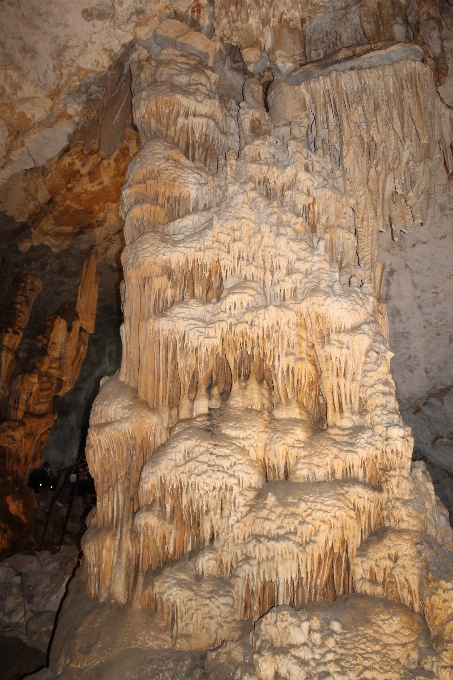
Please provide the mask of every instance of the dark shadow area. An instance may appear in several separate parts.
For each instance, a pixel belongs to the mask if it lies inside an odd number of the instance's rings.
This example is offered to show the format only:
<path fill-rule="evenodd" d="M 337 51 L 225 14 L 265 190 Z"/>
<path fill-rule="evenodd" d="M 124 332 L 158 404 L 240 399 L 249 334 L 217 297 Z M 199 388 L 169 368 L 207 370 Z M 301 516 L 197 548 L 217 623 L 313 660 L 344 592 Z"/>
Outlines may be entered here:
<path fill-rule="evenodd" d="M 89 338 L 87 354 L 82 366 L 79 376 L 72 390 L 62 397 L 55 397 L 53 403 L 53 409 L 58 415 L 54 425 L 51 430 L 49 439 L 44 448 L 44 458 L 50 461 L 55 470 L 74 464 L 85 450 L 85 446 L 89 423 L 89 417 L 94 400 L 98 394 L 101 380 L 105 375 L 112 375 L 118 370 L 121 360 L 121 343 L 119 329 L 122 322 L 121 310 L 112 304 L 107 306 L 100 303 L 98 307 L 95 331 Z"/>
<path fill-rule="evenodd" d="M 44 652 L 37 648 L 29 646 L 18 637 L 14 636 L 10 636 L 0 631 L 0 680 L 18 680 L 45 667 L 47 662 L 47 656 Z"/>

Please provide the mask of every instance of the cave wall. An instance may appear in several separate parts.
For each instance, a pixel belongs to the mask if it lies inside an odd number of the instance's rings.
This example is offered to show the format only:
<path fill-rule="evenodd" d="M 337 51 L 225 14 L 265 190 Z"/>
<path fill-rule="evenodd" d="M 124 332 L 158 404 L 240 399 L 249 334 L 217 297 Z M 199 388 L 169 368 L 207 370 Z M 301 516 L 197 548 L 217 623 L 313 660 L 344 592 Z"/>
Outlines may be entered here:
<path fill-rule="evenodd" d="M 61 3 L 53 13 L 30 0 L 20 7 L 6 0 L 3 66 L 6 76 L 0 118 L 3 164 L 0 172 L 1 246 L 5 291 L 16 274 L 38 275 L 43 281 L 24 334 L 31 340 L 39 334 L 44 318 L 75 298 L 83 263 L 93 254 L 99 265 L 99 300 L 85 361 L 73 389 L 52 401 L 57 418 L 43 453 L 56 467 L 72 461 L 84 448 L 88 413 L 103 376 L 112 376 L 120 363 L 121 296 L 125 315 L 120 375 L 105 381 L 92 412 L 87 456 L 98 487 L 98 507 L 84 540 L 84 565 L 63 612 L 48 678 L 57 676 L 68 663 L 88 678 L 106 662 L 119 678 L 125 648 L 154 648 L 144 667 L 164 663 L 169 647 L 199 651 L 230 641 L 206 657 L 207 666 L 239 667 L 237 677 L 271 679 L 282 669 L 291 678 L 304 657 L 313 673 L 364 672 L 360 647 L 370 649 L 383 674 L 413 672 L 449 679 L 453 661 L 450 629 L 452 568 L 450 529 L 421 463 L 411 466 L 412 441 L 399 416 L 388 366 L 387 331 L 400 410 L 415 435 L 415 458 L 426 460 L 440 498 L 453 510 L 451 313 L 452 199 L 451 112 L 443 103 L 452 104 L 452 9 L 445 1 L 373 2 L 181 2 L 163 7 L 148 3 Z M 177 678 L 205 662 L 188 655 L 170 658 Z M 265 614 L 253 632 L 253 657 L 249 647 L 247 625 Z M 390 619 L 398 642 L 391 649 L 385 640 Z M 92 640 L 92 622 L 103 620 L 102 632 Z M 411 636 L 410 651 L 404 659 L 399 651 Z M 125 287 L 119 257 L 124 245 Z M 296 252 L 300 270 L 290 271 Z M 31 26 L 38 38 L 29 45 Z"/>
<path fill-rule="evenodd" d="M 1 229 L 0 250 L 3 278 L 0 295 L 3 310 L 2 327 L 9 329 L 8 304 L 18 280 L 31 276 L 39 284 L 39 291 L 32 304 L 15 361 L 15 373 L 33 371 L 42 352 L 41 346 L 35 347 L 35 338 L 45 337 L 51 319 L 64 316 L 69 332 L 74 321 L 71 312 L 77 299 L 79 282 L 85 262 L 92 257 L 96 261 L 98 294 L 83 366 L 77 365 L 74 390 L 61 389 L 61 381 L 57 374 L 50 390 L 47 421 L 42 423 L 42 439 L 32 460 L 16 465 L 20 479 L 15 483 L 10 471 L 1 475 L 5 485 L 1 494 L 29 500 L 18 505 L 27 509 L 12 520 L 10 512 L 13 503 L 2 509 L 2 531 L 11 520 L 16 526 L 14 536 L 2 536 L 2 549 L 33 545 L 33 500 L 25 484 L 29 471 L 47 460 L 55 471 L 74 462 L 83 453 L 90 408 L 102 377 L 118 369 L 121 352 L 119 334 L 121 315 L 119 286 L 122 276 L 118 258 L 123 243 L 121 218 L 118 211 L 120 190 L 127 165 L 137 149 L 137 134 L 131 126 L 130 85 L 124 75 L 124 65 L 120 58 L 92 82 L 86 110 L 63 148 L 45 163 L 13 175 L 0 187 Z M 8 450 L 7 437 L 11 437 L 7 409 L 2 415 L 2 456 Z M 11 394 L 3 399 L 12 403 L 17 389 L 13 384 Z M 14 437 L 19 441 L 21 432 L 16 423 Z M 24 438 L 22 443 L 24 462 L 27 446 Z M 1 382 L 4 393 L 9 377 Z"/>
<path fill-rule="evenodd" d="M 394 228 L 380 234 L 380 259 L 386 266 L 384 293 L 389 316 L 390 346 L 393 353 L 392 372 L 397 388 L 397 394 L 404 422 L 411 427 L 415 441 L 414 456 L 426 461 L 438 494 L 453 515 L 453 454 L 452 435 L 453 403 L 450 391 L 453 380 L 452 340 L 453 336 L 453 317 L 451 311 L 452 288 L 451 265 L 453 258 L 453 234 L 451 226 L 451 211 L 452 197 L 451 176 L 446 180 L 439 172 L 434 179 L 425 223 L 410 231 Z M 440 98 L 449 106 L 453 105 L 453 8 L 444 0 L 438 3 L 442 18 L 442 39 L 449 71 L 445 82 L 437 87 Z"/>
<path fill-rule="evenodd" d="M 90 147 L 84 151 L 87 139 L 86 118 L 82 119 L 71 143 L 45 165 L 15 175 L 0 188 L 0 200 L 2 209 L 2 241 L 0 245 L 3 272 L 2 299 L 6 299 L 9 287 L 15 276 L 26 273 L 37 276 L 42 280 L 42 289 L 33 306 L 26 332 L 30 337 L 40 334 L 45 315 L 55 314 L 64 302 L 75 299 L 83 261 L 93 252 L 98 260 L 99 288 L 95 333 L 91 336 L 85 363 L 74 390 L 61 397 L 55 396 L 54 410 L 60 417 L 45 448 L 45 456 L 56 469 L 74 461 L 83 448 L 87 426 L 89 409 L 99 385 L 100 378 L 117 370 L 120 356 L 119 327 L 121 320 L 119 285 L 122 277 L 119 256 L 123 241 L 121 228 L 122 222 L 118 212 L 120 188 L 128 161 L 137 150 L 136 133 L 129 125 L 130 101 L 129 110 L 121 122 L 122 126 L 119 137 L 114 142 L 119 148 L 113 148 L 109 137 L 108 159 L 100 155 L 102 126 L 89 131 Z M 104 73 L 104 99 L 107 79 Z"/>
<path fill-rule="evenodd" d="M 412 429 L 415 442 L 415 457 L 428 461 L 428 468 L 436 486 L 436 492 L 452 513 L 453 507 L 453 467 L 452 420 L 453 416 L 451 390 L 453 379 L 453 365 L 451 351 L 453 332 L 451 301 L 453 294 L 451 267 L 453 259 L 453 239 L 451 227 L 451 185 L 443 183 L 432 197 L 428 220 L 412 232 L 393 234 L 399 240 L 393 240 L 391 232 L 380 235 L 380 260 L 386 264 L 385 295 L 389 317 L 390 347 L 393 353 L 392 368 L 403 419 Z"/>

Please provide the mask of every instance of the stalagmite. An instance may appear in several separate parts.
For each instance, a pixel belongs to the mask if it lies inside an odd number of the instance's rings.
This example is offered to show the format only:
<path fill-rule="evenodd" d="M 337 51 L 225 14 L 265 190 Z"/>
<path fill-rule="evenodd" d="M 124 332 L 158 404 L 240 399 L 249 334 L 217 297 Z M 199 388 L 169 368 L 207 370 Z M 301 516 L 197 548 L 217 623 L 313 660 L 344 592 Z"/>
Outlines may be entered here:
<path fill-rule="evenodd" d="M 161 49 L 152 56 L 141 46 L 131 56 L 134 121 L 141 135 L 141 149 L 129 167 L 122 195 L 125 239 L 121 370 L 103 383 L 91 414 L 86 455 L 98 494 L 97 508 L 82 542 L 88 596 L 156 611 L 178 649 L 201 650 L 238 640 L 261 617 L 252 636 L 254 653 L 235 678 L 362 678 L 451 677 L 452 548 L 453 535 L 422 465 L 411 469 L 412 437 L 400 417 L 389 367 L 388 326 L 382 295 L 383 268 L 378 259 L 378 230 L 407 231 L 424 221 L 433 168 L 453 171 L 451 111 L 437 97 L 432 73 L 419 47 L 385 43 L 322 60 L 309 72 L 303 65 L 284 81 L 259 66 L 268 36 L 253 44 L 240 34 L 243 60 L 254 72 L 245 79 L 241 104 L 218 92 L 219 76 L 212 67 L 215 43 L 196 42 L 190 31 L 173 19 L 155 34 Z M 281 48 L 290 38 L 272 32 L 272 54 L 282 74 L 288 66 Z M 401 34 L 401 15 L 393 11 L 384 41 Z M 291 34 L 293 55 L 305 52 L 296 29 Z M 364 8 L 363 25 L 371 32 L 372 22 Z M 442 55 L 429 52 L 441 70 Z"/>

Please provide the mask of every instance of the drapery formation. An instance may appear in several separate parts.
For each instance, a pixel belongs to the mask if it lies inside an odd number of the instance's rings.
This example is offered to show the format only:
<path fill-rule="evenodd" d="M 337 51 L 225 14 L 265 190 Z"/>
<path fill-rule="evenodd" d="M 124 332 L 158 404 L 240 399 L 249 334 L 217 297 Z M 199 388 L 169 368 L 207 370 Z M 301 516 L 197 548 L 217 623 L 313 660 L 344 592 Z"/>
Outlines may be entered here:
<path fill-rule="evenodd" d="M 217 91 L 218 75 L 198 54 L 166 47 L 153 57 L 139 47 L 131 59 L 134 119 L 141 136 L 141 150 L 129 167 L 121 201 L 124 219 L 123 356 L 120 373 L 105 381 L 92 410 L 87 455 L 98 493 L 97 511 L 83 540 L 90 596 L 155 609 L 167 624 L 176 646 L 203 650 L 239 636 L 242 620 L 256 620 L 277 604 L 298 608 L 352 593 L 389 598 L 424 613 L 433 635 L 443 636 L 435 666 L 440 678 L 450 678 L 453 644 L 445 612 L 440 618 L 433 603 L 442 589 L 436 570 L 420 575 L 426 560 L 452 549 L 452 532 L 422 465 L 411 468 L 412 438 L 401 422 L 390 372 L 386 313 L 381 291 L 383 271 L 378 259 L 378 229 L 409 230 L 424 220 L 432 169 L 440 164 L 452 172 L 451 115 L 436 95 L 432 74 L 418 49 L 393 46 L 371 65 L 356 55 L 350 68 L 329 69 L 313 78 L 274 81 L 267 89 L 258 76 L 244 81 L 244 99 L 239 105 Z M 390 556 L 400 543 L 411 554 L 409 573 L 398 570 Z M 254 678 L 273 678 L 272 653 L 263 650 Z M 257 643 L 268 651 L 274 623 L 262 624 Z M 391 615 L 406 620 L 397 607 Z"/>

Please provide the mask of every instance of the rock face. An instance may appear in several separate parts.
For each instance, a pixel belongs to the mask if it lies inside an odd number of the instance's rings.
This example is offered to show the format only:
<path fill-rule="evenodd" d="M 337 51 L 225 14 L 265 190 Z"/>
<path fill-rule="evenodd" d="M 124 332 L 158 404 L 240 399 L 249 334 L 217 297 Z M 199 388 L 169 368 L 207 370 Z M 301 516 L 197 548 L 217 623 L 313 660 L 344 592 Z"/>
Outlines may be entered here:
<path fill-rule="evenodd" d="M 97 302 L 98 282 L 96 258 L 93 254 L 84 266 L 75 305 L 65 303 L 54 318 L 48 320 L 45 333 L 35 341 L 39 347 L 22 349 L 26 356 L 25 361 L 19 354 L 20 343 L 36 294 L 42 290 L 40 280 L 27 275 L 17 282 L 16 290 L 12 294 L 11 304 L 16 312 L 15 325 L 11 328 L 6 328 L 3 334 L 1 399 L 3 422 L 1 426 L 0 446 L 5 459 L 5 472 L 11 476 L 15 470 L 21 478 L 32 468 L 39 466 L 42 461 L 42 449 L 48 435 L 48 431 L 56 416 L 52 412 L 52 402 L 54 395 L 62 396 L 73 387 L 86 354 L 89 334 L 93 332 Z M 20 358 L 25 366 L 36 357 L 31 370 L 21 370 Z"/>
<path fill-rule="evenodd" d="M 357 0 L 353 3 L 342 0 L 316 0 L 244 2 L 237 6 L 226 0 L 201 1 L 177 0 L 161 4 L 130 0 L 63 0 L 48 7 L 36 0 L 25 0 L 18 5 L 12 0 L 3 0 L 0 32 L 3 48 L 0 60 L 4 78 L 0 92 L 0 183 L 22 170 L 41 166 L 63 149 L 82 116 L 94 76 L 108 68 L 111 61 L 134 40 L 141 41 L 153 52 L 161 47 L 176 47 L 198 55 L 213 63 L 220 39 L 227 45 L 239 47 L 246 65 L 256 74 L 268 65 L 278 77 L 286 75 L 299 65 L 318 60 L 338 49 L 360 44 L 414 40 L 422 48 L 427 62 L 431 65 L 437 85 L 445 83 L 448 73 L 446 49 L 450 38 L 443 20 L 446 2 L 434 0 L 383 0 L 377 4 L 372 0 Z M 127 89 L 115 85 L 111 91 L 110 128 L 103 148 L 108 155 L 125 108 Z M 235 78 L 234 57 L 231 53 L 223 68 Z M 127 68 L 121 78 L 123 85 L 127 79 Z"/>
<path fill-rule="evenodd" d="M 272 34 L 281 63 L 289 64 L 297 35 L 286 25 L 284 38 L 268 4 L 257 9 L 246 2 L 233 18 L 230 7 L 217 6 L 216 34 L 211 38 L 165 20 L 148 44 L 131 50 L 132 107 L 142 146 L 127 171 L 120 205 L 124 220 L 122 361 L 119 373 L 104 381 L 91 413 L 86 456 L 97 487 L 97 507 L 83 541 L 84 565 L 64 606 L 46 678 L 122 676 L 121 657 L 128 657 L 138 677 L 230 677 L 267 680 L 278 678 L 451 678 L 453 667 L 452 631 L 453 533 L 422 461 L 411 465 L 413 440 L 400 415 L 389 365 L 388 321 L 383 292 L 383 266 L 379 260 L 379 230 L 395 235 L 424 225 L 429 213 L 429 198 L 437 185 L 446 187 L 453 168 L 451 112 L 436 95 L 435 82 L 442 78 L 443 58 L 434 29 L 427 33 L 425 20 L 436 26 L 435 4 L 411 3 L 406 16 L 420 46 L 406 44 L 406 19 L 383 10 L 373 49 L 350 48 L 347 38 L 327 61 L 306 35 L 305 56 L 291 72 L 275 77 L 276 51 L 266 42 Z M 230 78 L 231 54 L 218 38 L 239 44 L 248 74 L 241 65 Z M 364 2 L 360 25 L 371 31 L 377 20 Z M 242 77 L 243 97 L 239 104 L 233 94 Z M 207 656 L 203 670 L 200 665 L 200 652 L 219 647 Z M 96 620 L 96 640 L 88 640 Z M 302 61 L 319 60 L 307 70 Z"/>
<path fill-rule="evenodd" d="M 19 646 L 21 641 L 35 650 L 37 649 L 44 653 L 44 658 L 39 665 L 39 654 L 37 666 L 24 670 L 30 672 L 45 664 L 46 660 L 45 656 L 54 626 L 57 612 L 68 580 L 76 567 L 79 550 L 75 547 L 63 546 L 58 554 L 53 555 L 46 551 L 38 553 L 34 556 L 17 554 L 0 563 L 0 629 L 2 637 L 1 644 L 10 641 L 10 655 L 2 669 L 2 677 L 7 677 L 8 671 L 15 665 L 14 651 Z M 23 653 L 27 653 L 26 646 Z"/>

